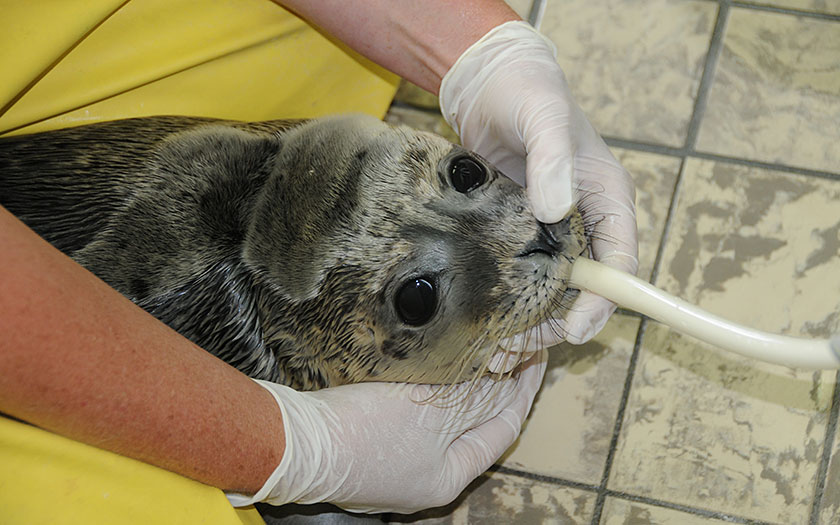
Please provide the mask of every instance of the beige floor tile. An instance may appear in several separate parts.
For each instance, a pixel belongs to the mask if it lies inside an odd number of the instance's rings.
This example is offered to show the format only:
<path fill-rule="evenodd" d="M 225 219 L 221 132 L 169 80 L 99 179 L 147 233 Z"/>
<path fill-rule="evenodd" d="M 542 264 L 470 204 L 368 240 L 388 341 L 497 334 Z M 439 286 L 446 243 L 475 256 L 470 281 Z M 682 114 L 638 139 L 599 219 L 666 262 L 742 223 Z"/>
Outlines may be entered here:
<path fill-rule="evenodd" d="M 688 159 L 668 246 L 665 251 L 658 285 L 702 306 L 750 326 L 796 334 L 824 336 L 840 327 L 840 182 L 704 160 Z"/>
<path fill-rule="evenodd" d="M 703 516 L 690 514 L 676 510 L 648 505 L 643 503 L 635 502 L 610 497 L 606 499 L 600 523 L 602 525 L 690 525 L 721 524 L 726 522 Z"/>
<path fill-rule="evenodd" d="M 630 173 L 635 183 L 636 191 L 637 224 L 639 240 L 639 255 L 640 265 L 637 275 L 644 280 L 649 281 L 667 218 L 667 213 L 680 167 L 681 159 L 654 154 L 614 148 L 611 150 L 618 160 Z"/>
<path fill-rule="evenodd" d="M 828 14 L 840 14 L 840 0 L 761 0 L 759 1 L 750 1 L 746 3 L 761 5 L 766 5 L 785 8 Z"/>
<path fill-rule="evenodd" d="M 840 74 L 840 22 L 803 18 L 788 15 L 736 8 L 731 11 L 724 42 L 698 139 L 697 150 L 748 159 L 840 173 Z"/>
<path fill-rule="evenodd" d="M 450 506 L 403 517 L 395 516 L 391 523 L 415 523 L 419 525 L 466 525 L 490 523 L 532 525 L 551 524 L 564 525 L 589 524 L 592 518 L 596 494 L 584 491 L 494 472 L 486 474 L 475 481 L 459 499 Z"/>
<path fill-rule="evenodd" d="M 723 352 L 678 334 L 656 323 L 650 323 L 645 335 L 609 485 L 613 489 L 749 518 L 788 524 L 807 523 L 821 454 L 835 373 L 794 371 L 779 366 L 763 364 Z M 811 178 L 689 158 L 657 285 L 720 315 L 762 329 L 794 335 L 826 336 L 840 327 L 840 182 Z"/>
<path fill-rule="evenodd" d="M 787 525 L 807 523 L 821 454 L 834 375 L 826 373 L 790 373 L 785 370 L 760 367 L 677 334 L 659 324 L 651 324 L 646 332 L 609 485 L 611 489 L 715 511 Z"/>
<path fill-rule="evenodd" d="M 389 110 L 384 120 L 389 123 L 406 125 L 416 129 L 435 133 L 454 143 L 459 143 L 459 138 L 452 128 L 448 126 L 443 117 L 437 114 L 411 108 L 392 106 Z"/>
<path fill-rule="evenodd" d="M 629 362 L 639 324 L 638 318 L 615 314 L 600 334 L 587 344 L 580 346 L 565 344 L 550 349 L 547 376 L 519 440 L 504 458 L 502 464 L 513 469 L 595 485 L 600 484 L 602 477 Z"/>
<path fill-rule="evenodd" d="M 713 2 L 684 0 L 570 0 L 549 2 L 541 30 L 557 44 L 558 59 L 566 74 L 574 95 L 601 134 L 680 147 L 684 144 L 717 12 L 717 4 Z"/>

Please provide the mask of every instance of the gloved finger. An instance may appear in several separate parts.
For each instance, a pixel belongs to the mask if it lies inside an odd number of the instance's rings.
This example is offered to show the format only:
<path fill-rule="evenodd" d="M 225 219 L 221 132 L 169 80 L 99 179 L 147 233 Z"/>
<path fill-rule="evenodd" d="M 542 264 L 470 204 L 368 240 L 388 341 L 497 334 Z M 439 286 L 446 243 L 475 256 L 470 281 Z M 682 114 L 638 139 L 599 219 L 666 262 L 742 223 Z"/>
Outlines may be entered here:
<path fill-rule="evenodd" d="M 578 345 L 588 341 L 602 329 L 616 308 L 615 304 L 601 297 L 583 290 L 576 300 L 571 310 L 561 322 L 562 329 L 568 342 Z"/>
<path fill-rule="evenodd" d="M 635 274 L 638 264 L 638 252 L 637 231 L 635 215 L 635 191 L 631 177 L 607 151 L 597 156 L 580 155 L 576 167 L 578 171 L 576 189 L 578 196 L 578 205 L 590 234 L 589 240 L 593 258 L 623 271 Z"/>
<path fill-rule="evenodd" d="M 543 223 L 555 223 L 563 219 L 573 204 L 572 180 L 575 169 L 575 146 L 567 108 L 562 108 L 552 112 L 542 108 L 543 112 L 525 115 L 526 122 L 523 128 L 524 139 L 527 153 L 526 162 L 526 190 L 536 218 Z M 553 105 L 562 105 L 562 101 L 554 100 Z"/>
<path fill-rule="evenodd" d="M 453 443 L 447 452 L 448 461 L 459 466 L 458 470 L 464 474 L 468 481 L 473 479 L 489 468 L 515 441 L 518 437 L 525 419 L 530 411 L 536 394 L 542 383 L 545 373 L 548 359 L 547 352 L 543 350 L 536 353 L 533 357 L 523 364 L 520 374 L 501 380 L 516 387 L 496 401 L 503 407 L 496 416 L 482 424 L 466 432 Z"/>

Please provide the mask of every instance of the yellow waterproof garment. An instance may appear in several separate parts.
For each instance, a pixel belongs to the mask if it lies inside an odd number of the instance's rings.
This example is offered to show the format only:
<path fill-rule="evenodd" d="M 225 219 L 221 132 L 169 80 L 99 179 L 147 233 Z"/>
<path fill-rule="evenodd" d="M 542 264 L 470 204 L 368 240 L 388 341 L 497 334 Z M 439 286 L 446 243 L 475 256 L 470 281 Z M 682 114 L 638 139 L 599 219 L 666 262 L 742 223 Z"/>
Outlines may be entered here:
<path fill-rule="evenodd" d="M 396 90 L 398 78 L 336 44 L 269 0 L 38 0 L 0 0 L 0 135 L 20 134 L 120 118 L 168 114 L 251 120 L 315 117 L 331 113 L 362 112 L 382 118 Z M 262 522 L 254 509 L 233 510 L 221 491 L 146 464 L 88 446 L 0 416 L 0 524 L 187 523 L 230 524 Z"/>
<path fill-rule="evenodd" d="M 138 461 L 92 447 L 8 418 L 0 417 L 0 523 L 6 525 L 69 524 L 207 524 L 262 524 L 262 520 L 255 508 L 234 509 L 220 490 Z"/>
<path fill-rule="evenodd" d="M 382 118 L 395 92 L 398 77 L 340 47 L 270 0 L 40 0 L 36 2 L 0 0 L 0 72 L 0 134 L 32 132 L 125 117 L 171 114 L 249 120 L 314 117 L 332 113 L 363 112 Z"/>

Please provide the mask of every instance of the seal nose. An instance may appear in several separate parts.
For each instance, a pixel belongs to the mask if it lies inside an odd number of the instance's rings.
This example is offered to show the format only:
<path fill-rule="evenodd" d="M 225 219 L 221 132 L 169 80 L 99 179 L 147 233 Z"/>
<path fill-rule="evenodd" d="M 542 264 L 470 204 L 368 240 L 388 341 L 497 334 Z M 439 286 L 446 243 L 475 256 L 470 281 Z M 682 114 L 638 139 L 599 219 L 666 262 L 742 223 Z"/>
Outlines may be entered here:
<path fill-rule="evenodd" d="M 563 239 L 570 234 L 570 218 L 565 218 L 559 222 L 548 224 L 537 221 L 538 227 L 537 236 L 526 244 L 525 248 L 516 257 L 526 257 L 537 253 L 541 253 L 552 257 L 564 249 L 564 243 Z"/>

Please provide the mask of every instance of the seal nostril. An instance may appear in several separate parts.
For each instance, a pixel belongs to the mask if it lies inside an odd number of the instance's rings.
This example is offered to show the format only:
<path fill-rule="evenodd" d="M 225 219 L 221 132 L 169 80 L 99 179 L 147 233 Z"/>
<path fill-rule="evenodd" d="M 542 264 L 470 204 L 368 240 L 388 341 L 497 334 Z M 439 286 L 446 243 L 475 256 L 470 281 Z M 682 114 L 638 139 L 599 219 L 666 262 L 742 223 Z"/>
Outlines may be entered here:
<path fill-rule="evenodd" d="M 545 241 L 553 246 L 559 244 L 556 234 L 546 223 L 538 222 L 541 236 L 545 239 Z"/>
<path fill-rule="evenodd" d="M 563 236 L 568 235 L 569 225 L 569 221 L 565 219 L 559 223 L 549 224 L 543 223 L 538 221 L 538 228 L 536 238 L 526 244 L 525 248 L 516 257 L 525 257 L 540 253 L 552 257 L 563 250 L 564 246 Z"/>

